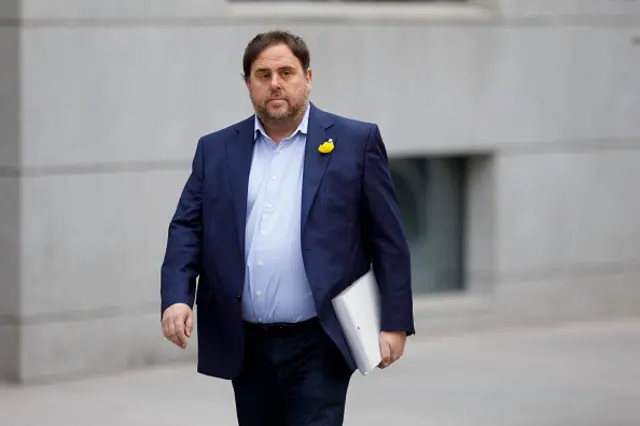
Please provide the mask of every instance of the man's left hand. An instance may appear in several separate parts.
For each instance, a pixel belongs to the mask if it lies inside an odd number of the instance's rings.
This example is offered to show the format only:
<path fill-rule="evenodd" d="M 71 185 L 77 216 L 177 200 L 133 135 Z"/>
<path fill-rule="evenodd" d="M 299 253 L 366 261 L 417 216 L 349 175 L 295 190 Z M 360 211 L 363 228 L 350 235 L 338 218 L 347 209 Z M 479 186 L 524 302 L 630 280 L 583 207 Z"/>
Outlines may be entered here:
<path fill-rule="evenodd" d="M 381 331 L 379 340 L 382 359 L 379 368 L 383 369 L 389 366 L 399 359 L 403 354 L 406 341 L 406 332 L 392 331 Z"/>

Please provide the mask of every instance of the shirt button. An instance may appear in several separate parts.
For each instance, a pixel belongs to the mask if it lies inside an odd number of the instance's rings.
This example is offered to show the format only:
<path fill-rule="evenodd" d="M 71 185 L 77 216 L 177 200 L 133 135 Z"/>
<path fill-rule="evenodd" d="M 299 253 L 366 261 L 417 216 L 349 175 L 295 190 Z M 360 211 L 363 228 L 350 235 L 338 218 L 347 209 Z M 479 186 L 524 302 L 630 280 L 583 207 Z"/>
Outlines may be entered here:
<path fill-rule="evenodd" d="M 257 296 L 261 296 L 262 295 L 261 291 L 257 291 L 256 294 Z"/>
<path fill-rule="evenodd" d="M 260 267 L 261 266 L 263 265 L 263 261 L 262 260 L 258 260 L 257 263 Z"/>
<path fill-rule="evenodd" d="M 277 178 L 276 176 L 272 176 L 271 179 L 275 181 Z"/>
<path fill-rule="evenodd" d="M 262 323 L 262 318 L 258 318 L 258 322 L 261 323 Z"/>

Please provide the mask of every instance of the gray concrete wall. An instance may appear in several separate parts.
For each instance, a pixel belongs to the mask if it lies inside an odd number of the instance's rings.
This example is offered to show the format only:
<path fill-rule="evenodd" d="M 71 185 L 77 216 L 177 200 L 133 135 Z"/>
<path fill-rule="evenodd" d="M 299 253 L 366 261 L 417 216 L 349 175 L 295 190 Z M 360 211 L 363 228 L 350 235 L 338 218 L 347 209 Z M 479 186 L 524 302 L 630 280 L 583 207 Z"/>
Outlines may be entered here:
<path fill-rule="evenodd" d="M 461 8 L 397 6 L 384 10 L 335 9 L 340 5 L 289 5 L 284 12 L 289 18 L 264 18 L 275 8 L 194 0 L 181 2 L 179 9 L 172 0 L 106 2 L 23 0 L 21 27 L 3 19 L 1 45 L 7 44 L 5 35 L 22 35 L 20 61 L 2 61 L 0 76 L 19 68 L 20 91 L 9 126 L 18 136 L 4 160 L 20 152 L 20 179 L 4 177 L 22 208 L 2 215 L 2 229 L 9 229 L 20 244 L 2 242 L 19 260 L 5 261 L 20 279 L 1 299 L 21 301 L 14 323 L 19 324 L 19 379 L 36 380 L 114 370 L 193 356 L 194 347 L 185 355 L 161 339 L 158 308 L 159 274 L 167 227 L 199 136 L 250 115 L 252 109 L 240 77 L 242 52 L 247 41 L 257 32 L 280 26 L 301 34 L 311 46 L 314 75 L 313 100 L 325 110 L 379 123 L 391 155 L 463 152 L 489 152 L 493 157 L 477 162 L 471 187 L 469 252 L 472 292 L 482 295 L 487 324 L 591 318 L 639 313 L 640 199 L 632 195 L 640 174 L 640 93 L 640 47 L 634 40 L 640 32 L 640 5 L 623 1 L 488 1 Z M 431 327 L 435 309 L 417 302 L 418 317 Z M 470 314 L 458 324 L 479 323 Z"/>
<path fill-rule="evenodd" d="M 640 199 L 636 196 L 640 179 L 640 150 L 632 147 L 616 149 L 602 147 L 596 150 L 550 152 L 500 156 L 498 165 L 500 177 L 497 190 L 500 194 L 497 207 L 497 268 L 499 276 L 495 293 L 506 316 L 526 320 L 568 320 L 602 316 L 640 313 L 640 265 L 638 257 L 640 245 L 640 228 L 637 223 L 640 212 Z"/>

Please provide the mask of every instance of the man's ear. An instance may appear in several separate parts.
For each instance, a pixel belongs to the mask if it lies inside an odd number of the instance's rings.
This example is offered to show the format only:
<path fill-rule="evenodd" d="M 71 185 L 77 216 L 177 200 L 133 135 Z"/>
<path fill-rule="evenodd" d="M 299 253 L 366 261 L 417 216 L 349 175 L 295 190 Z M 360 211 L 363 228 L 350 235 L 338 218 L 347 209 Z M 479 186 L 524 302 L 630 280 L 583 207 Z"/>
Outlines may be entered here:
<path fill-rule="evenodd" d="M 308 89 L 311 90 L 312 88 L 312 80 L 313 74 L 312 69 L 308 68 L 306 72 L 305 77 L 307 81 Z"/>

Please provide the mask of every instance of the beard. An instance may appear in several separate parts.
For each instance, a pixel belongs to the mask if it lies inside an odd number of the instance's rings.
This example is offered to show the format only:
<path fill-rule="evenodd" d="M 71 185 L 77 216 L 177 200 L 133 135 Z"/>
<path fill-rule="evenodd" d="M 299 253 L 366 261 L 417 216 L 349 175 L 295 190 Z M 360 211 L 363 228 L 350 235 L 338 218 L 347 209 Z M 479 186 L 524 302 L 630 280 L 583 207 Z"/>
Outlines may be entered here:
<path fill-rule="evenodd" d="M 272 96 L 279 100 L 268 100 L 261 104 L 252 101 L 255 111 L 262 120 L 266 121 L 284 123 L 296 120 L 304 114 L 308 99 L 308 93 L 297 103 L 292 103 L 289 97 Z"/>

